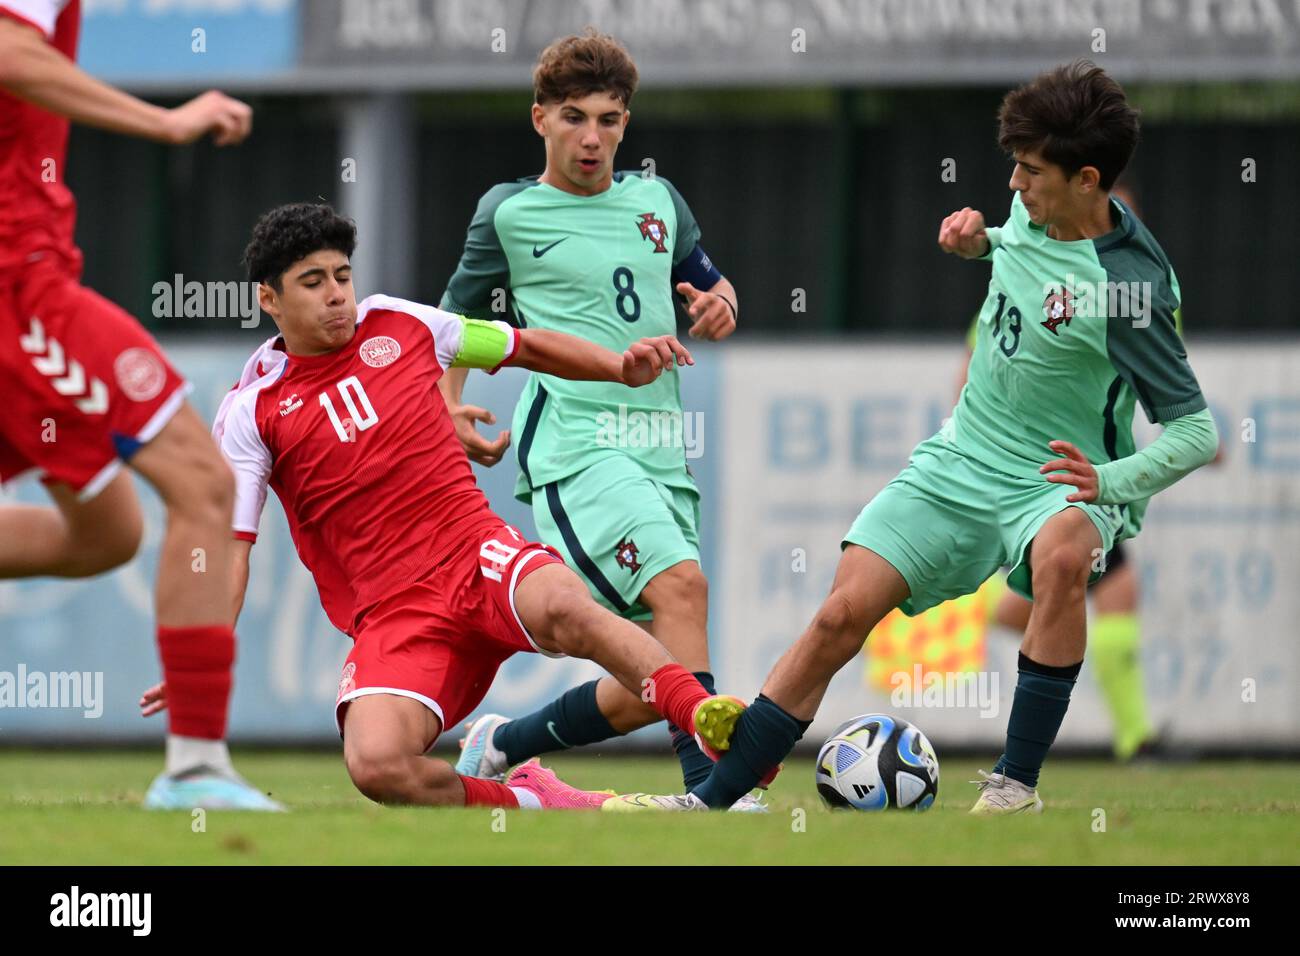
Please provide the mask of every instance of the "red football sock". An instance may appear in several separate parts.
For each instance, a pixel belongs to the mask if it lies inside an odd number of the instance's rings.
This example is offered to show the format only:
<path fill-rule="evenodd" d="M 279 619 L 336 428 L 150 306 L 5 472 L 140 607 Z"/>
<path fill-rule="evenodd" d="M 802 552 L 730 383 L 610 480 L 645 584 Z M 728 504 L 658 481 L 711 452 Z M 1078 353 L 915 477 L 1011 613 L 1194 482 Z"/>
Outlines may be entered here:
<path fill-rule="evenodd" d="M 221 625 L 196 627 L 157 627 L 157 637 L 167 695 L 167 711 L 169 715 L 169 734 L 213 740 L 224 740 L 235 653 L 235 639 L 232 627 Z"/>
<path fill-rule="evenodd" d="M 480 806 L 518 808 L 519 804 L 514 792 L 506 785 L 495 781 L 472 777 L 460 776 L 465 792 L 465 806 Z"/>
<path fill-rule="evenodd" d="M 643 699 L 670 722 L 694 736 L 694 713 L 700 702 L 711 696 L 694 675 L 679 664 L 671 663 L 661 667 L 650 676 L 649 682 L 643 685 Z"/>

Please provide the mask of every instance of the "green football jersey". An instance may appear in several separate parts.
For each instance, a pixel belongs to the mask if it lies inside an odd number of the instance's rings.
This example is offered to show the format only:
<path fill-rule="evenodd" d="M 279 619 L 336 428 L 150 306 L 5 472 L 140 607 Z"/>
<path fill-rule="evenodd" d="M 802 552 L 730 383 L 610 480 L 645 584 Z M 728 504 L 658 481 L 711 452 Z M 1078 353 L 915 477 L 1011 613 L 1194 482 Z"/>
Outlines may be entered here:
<path fill-rule="evenodd" d="M 646 178 L 635 172 L 618 172 L 608 190 L 593 196 L 573 195 L 530 177 L 492 187 L 482 198 L 471 222 L 463 255 L 442 299 L 441 308 L 477 318 L 506 318 L 521 328 L 543 328 L 572 334 L 619 353 L 641 338 L 677 332 L 671 271 L 699 242 L 699 227 L 679 193 L 664 178 Z M 650 385 L 635 389 L 617 383 L 573 381 L 532 373 L 514 412 L 512 428 L 519 470 L 515 496 L 529 502 L 533 490 L 580 471 L 602 457 L 624 453 L 637 459 L 650 475 L 668 485 L 692 487 L 682 441 L 680 388 L 677 373 L 664 374 Z"/>
<path fill-rule="evenodd" d="M 1121 203 L 1111 200 L 1113 231 L 1096 239 L 1057 241 L 1031 221 L 1017 193 L 1005 226 L 988 228 L 992 269 L 988 295 L 979 316 L 968 379 L 944 434 L 959 450 L 1007 475 L 1040 478 L 1038 467 L 1057 456 L 1047 445 L 1057 439 L 1073 442 L 1094 465 L 1133 455 L 1132 421 L 1135 403 L 1140 401 L 1150 421 L 1163 423 L 1207 408 L 1175 324 L 1180 288 L 1168 258 L 1144 225 Z M 1126 537 L 1138 533 L 1146 501 L 1124 505 Z"/>

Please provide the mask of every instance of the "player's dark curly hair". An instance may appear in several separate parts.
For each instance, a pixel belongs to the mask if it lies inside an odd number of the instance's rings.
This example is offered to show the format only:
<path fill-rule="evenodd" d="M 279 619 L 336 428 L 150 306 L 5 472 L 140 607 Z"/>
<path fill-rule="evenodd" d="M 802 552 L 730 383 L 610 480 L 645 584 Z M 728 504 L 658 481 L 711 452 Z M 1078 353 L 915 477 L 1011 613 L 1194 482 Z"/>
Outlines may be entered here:
<path fill-rule="evenodd" d="M 608 92 L 621 102 L 626 110 L 638 83 L 638 71 L 626 48 L 616 39 L 589 26 L 579 35 L 572 35 L 556 40 L 542 51 L 533 72 L 535 102 L 541 106 L 549 102 L 561 102 L 572 97 L 579 98 L 598 92 Z"/>
<path fill-rule="evenodd" d="M 1139 113 L 1129 105 L 1122 87 L 1091 61 L 1078 60 L 1047 72 L 1006 95 L 999 111 L 999 146 L 1010 155 L 1020 150 L 1038 151 L 1045 160 L 1061 166 L 1070 178 L 1086 165 L 1098 169 L 1101 188 L 1109 191 L 1134 154 L 1139 138 Z"/>
<path fill-rule="evenodd" d="M 356 227 L 352 221 L 340 216 L 327 204 L 293 203 L 280 206 L 264 214 L 255 225 L 249 242 L 243 254 L 243 260 L 250 281 L 267 283 L 278 292 L 282 292 L 282 276 L 292 264 L 319 250 L 337 250 L 350 258 L 356 246 Z"/>

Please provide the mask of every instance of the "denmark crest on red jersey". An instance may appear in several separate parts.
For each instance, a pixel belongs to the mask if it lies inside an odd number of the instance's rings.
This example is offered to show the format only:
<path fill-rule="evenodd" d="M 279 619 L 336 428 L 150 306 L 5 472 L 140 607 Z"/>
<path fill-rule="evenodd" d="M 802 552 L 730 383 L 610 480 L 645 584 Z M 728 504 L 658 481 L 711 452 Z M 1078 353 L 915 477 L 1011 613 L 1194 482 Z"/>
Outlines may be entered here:
<path fill-rule="evenodd" d="M 343 669 L 338 689 L 338 698 L 340 699 L 356 688 L 354 676 L 356 671 L 356 666 L 354 662 L 348 662 Z"/>
<path fill-rule="evenodd" d="M 362 361 L 370 367 L 380 368 L 391 364 L 399 358 L 401 353 L 401 346 L 396 340 L 389 336 L 375 336 L 363 341 L 358 351 Z"/>
<path fill-rule="evenodd" d="M 130 399 L 137 402 L 144 402 L 152 400 L 160 394 L 166 382 L 166 373 L 160 361 L 150 350 L 139 346 L 127 349 L 118 355 L 114 362 L 114 372 L 122 392 Z"/>

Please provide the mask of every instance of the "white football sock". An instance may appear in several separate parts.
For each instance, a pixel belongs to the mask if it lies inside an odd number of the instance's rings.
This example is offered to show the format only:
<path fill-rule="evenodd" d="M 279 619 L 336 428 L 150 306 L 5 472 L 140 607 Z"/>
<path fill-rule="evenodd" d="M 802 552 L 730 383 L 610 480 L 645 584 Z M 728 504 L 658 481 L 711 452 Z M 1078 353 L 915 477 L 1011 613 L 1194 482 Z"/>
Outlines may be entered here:
<path fill-rule="evenodd" d="M 538 797 L 530 791 L 522 788 L 513 787 L 509 787 L 510 791 L 515 795 L 521 809 L 538 810 L 542 809 L 542 805 Z"/>
<path fill-rule="evenodd" d="M 236 775 L 225 740 L 214 740 L 173 735 L 168 734 L 166 741 L 166 773 L 176 774 L 198 766 L 207 766 L 220 773 Z"/>

